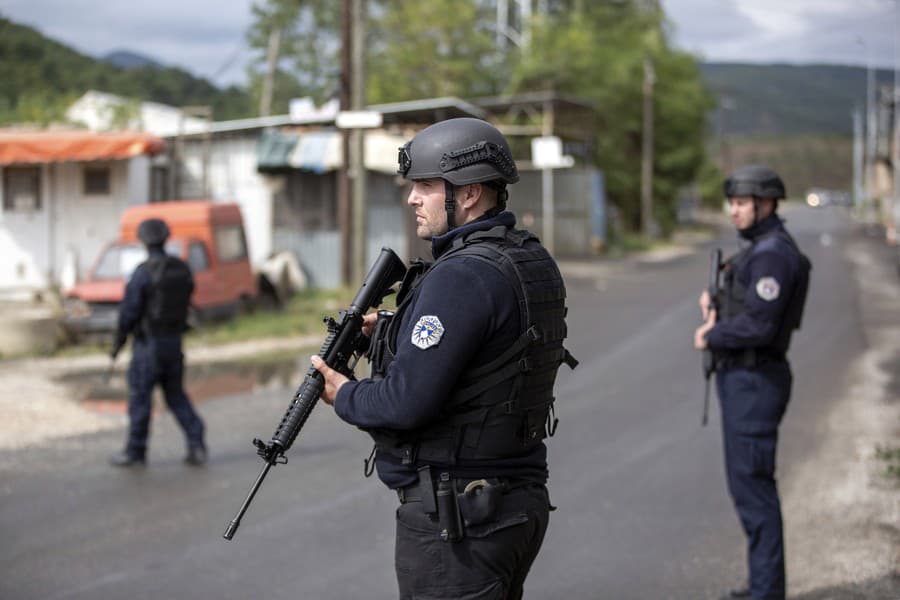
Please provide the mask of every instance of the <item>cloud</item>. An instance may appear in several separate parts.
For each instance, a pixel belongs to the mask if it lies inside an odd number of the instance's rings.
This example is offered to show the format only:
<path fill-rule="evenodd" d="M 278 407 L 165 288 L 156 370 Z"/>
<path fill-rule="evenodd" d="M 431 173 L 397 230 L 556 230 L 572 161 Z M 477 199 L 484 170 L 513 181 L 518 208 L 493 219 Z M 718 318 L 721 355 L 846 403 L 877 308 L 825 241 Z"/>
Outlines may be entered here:
<path fill-rule="evenodd" d="M 661 0 L 675 27 L 675 45 L 700 54 L 710 61 L 758 62 L 825 63 L 865 65 L 870 59 L 875 66 L 890 68 L 894 67 L 895 38 L 900 27 L 897 4 L 891 0 L 740 0 Z"/>
<path fill-rule="evenodd" d="M 246 31 L 251 22 L 251 0 L 155 0 L 151 2 L 100 2 L 96 0 L 5 0 L 0 13 L 14 21 L 34 27 L 43 34 L 89 55 L 100 57 L 112 51 L 124 49 L 137 52 L 168 66 L 180 66 L 199 76 L 212 77 L 238 51 L 242 56 L 238 63 L 216 80 L 216 84 L 227 84 L 243 79 L 243 66 L 250 55 L 245 40 Z"/>

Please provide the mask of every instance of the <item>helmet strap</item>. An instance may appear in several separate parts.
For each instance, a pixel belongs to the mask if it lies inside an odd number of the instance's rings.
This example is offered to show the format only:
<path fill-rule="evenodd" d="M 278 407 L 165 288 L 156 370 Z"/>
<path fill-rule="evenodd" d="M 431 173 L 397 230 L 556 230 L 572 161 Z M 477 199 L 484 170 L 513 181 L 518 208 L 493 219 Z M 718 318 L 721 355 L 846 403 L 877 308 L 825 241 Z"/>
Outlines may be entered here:
<path fill-rule="evenodd" d="M 453 184 L 444 179 L 445 199 L 444 203 L 447 216 L 448 231 L 455 228 L 455 192 Z"/>

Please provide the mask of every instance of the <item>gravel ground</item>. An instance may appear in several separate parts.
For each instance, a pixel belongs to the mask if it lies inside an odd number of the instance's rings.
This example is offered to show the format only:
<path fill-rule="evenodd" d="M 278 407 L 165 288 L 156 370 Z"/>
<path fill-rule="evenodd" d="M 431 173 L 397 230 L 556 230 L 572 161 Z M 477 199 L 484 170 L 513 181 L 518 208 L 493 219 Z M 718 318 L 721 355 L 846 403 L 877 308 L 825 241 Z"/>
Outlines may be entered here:
<path fill-rule="evenodd" d="M 821 450 L 794 469 L 782 488 L 790 595 L 796 600 L 900 599 L 900 484 L 885 477 L 885 463 L 875 456 L 876 447 L 900 447 L 900 282 L 889 261 L 872 259 L 873 240 L 852 243 L 848 250 L 863 294 L 860 303 L 869 349 L 851 367 L 853 385 L 827 416 Z M 0 361 L 0 377 L 4 383 L 0 396 L 0 450 L 44 444 L 55 439 L 127 426 L 125 415 L 90 412 L 71 401 L 73 390 L 56 380 L 65 374 L 86 370 L 102 371 L 109 365 L 107 356 L 92 355 L 72 358 Z M 317 335 L 300 338 L 258 341 L 210 348 L 190 348 L 187 352 L 188 364 L 237 359 L 279 350 L 294 351 L 315 346 L 321 341 Z M 118 359 L 120 371 L 129 358 L 125 353 Z M 584 264 L 571 264 L 570 269 L 587 268 Z"/>
<path fill-rule="evenodd" d="M 0 361 L 0 380 L 4 381 L 0 393 L 0 414 L 5 415 L 0 421 L 0 450 L 21 448 L 75 435 L 125 427 L 127 423 L 127 416 L 119 414 L 103 414 L 88 410 L 72 401 L 76 389 L 59 381 L 65 375 L 86 371 L 102 372 L 109 367 L 109 358 L 104 355 L 93 354 L 79 357 Z M 317 346 L 321 341 L 320 336 L 304 336 L 295 338 L 261 340 L 211 347 L 189 348 L 186 352 L 188 368 L 192 365 L 245 358 L 276 351 L 294 351 Z M 116 372 L 123 372 L 130 359 L 129 352 L 123 352 L 118 358 Z M 103 377 L 98 375 L 96 383 L 101 386 Z"/>
<path fill-rule="evenodd" d="M 900 282 L 894 265 L 886 261 L 873 259 L 873 240 L 852 243 L 847 249 L 861 291 L 860 306 L 868 349 L 851 367 L 851 386 L 828 415 L 820 449 L 804 464 L 795 469 L 783 485 L 787 570 L 790 589 L 797 595 L 791 597 L 805 600 L 900 599 L 900 483 L 885 476 L 886 464 L 875 456 L 876 447 L 900 448 Z"/>

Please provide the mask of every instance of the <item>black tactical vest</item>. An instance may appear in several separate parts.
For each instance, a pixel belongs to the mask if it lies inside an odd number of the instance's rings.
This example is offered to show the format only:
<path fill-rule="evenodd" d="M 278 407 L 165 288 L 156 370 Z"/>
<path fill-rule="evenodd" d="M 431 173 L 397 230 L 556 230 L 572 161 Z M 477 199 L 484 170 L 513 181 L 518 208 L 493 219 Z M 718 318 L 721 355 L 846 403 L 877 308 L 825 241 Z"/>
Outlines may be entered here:
<path fill-rule="evenodd" d="M 144 266 L 150 271 L 151 282 L 139 328 L 142 336 L 151 337 L 184 333 L 186 326 L 190 298 L 194 287 L 192 274 L 186 263 L 176 257 L 165 255 L 148 259 Z"/>
<path fill-rule="evenodd" d="M 730 319 L 744 312 L 747 287 L 738 280 L 737 273 L 742 270 L 756 248 L 762 240 L 775 235 L 788 244 L 798 255 L 799 265 L 794 286 L 790 291 L 790 297 L 777 333 L 770 345 L 760 350 L 771 355 L 783 357 L 788 349 L 793 331 L 800 328 L 808 289 L 811 262 L 801 251 L 788 232 L 782 229 L 776 229 L 753 240 L 753 244 L 727 260 L 723 268 L 723 283 L 722 296 L 720 304 L 723 318 Z"/>
<path fill-rule="evenodd" d="M 532 233 L 499 226 L 488 230 L 475 232 L 457 239 L 450 248 L 437 262 L 462 256 L 483 261 L 511 283 L 518 297 L 521 335 L 509 348 L 491 362 L 468 371 L 457 384 L 441 418 L 433 425 L 417 431 L 370 430 L 378 450 L 399 457 L 404 464 L 427 463 L 455 464 L 459 461 L 499 459 L 523 455 L 555 431 L 556 421 L 553 411 L 553 387 L 559 366 L 565 361 L 572 369 L 577 363 L 562 345 L 566 335 L 565 287 L 557 265 Z M 398 296 L 398 310 L 387 330 L 387 341 L 379 364 L 373 364 L 373 373 L 384 373 L 396 350 L 401 317 L 415 296 L 415 290 L 428 275 L 429 265 L 414 262 Z"/>

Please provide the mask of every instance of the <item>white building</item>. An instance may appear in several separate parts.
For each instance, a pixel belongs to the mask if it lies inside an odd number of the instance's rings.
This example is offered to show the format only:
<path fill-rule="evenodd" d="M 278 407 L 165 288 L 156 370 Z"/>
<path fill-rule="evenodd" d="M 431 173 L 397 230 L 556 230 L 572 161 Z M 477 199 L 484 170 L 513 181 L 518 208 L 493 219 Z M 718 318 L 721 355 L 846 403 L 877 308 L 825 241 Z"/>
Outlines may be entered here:
<path fill-rule="evenodd" d="M 105 134 L 82 131 L 34 131 L 0 130 L 0 257 L 0 298 L 27 299 L 58 286 L 65 288 L 86 272 L 105 244 L 117 237 L 120 213 L 128 205 L 150 202 L 151 197 L 151 157 L 161 152 L 166 146 L 161 138 L 142 133 L 128 132 Z"/>

